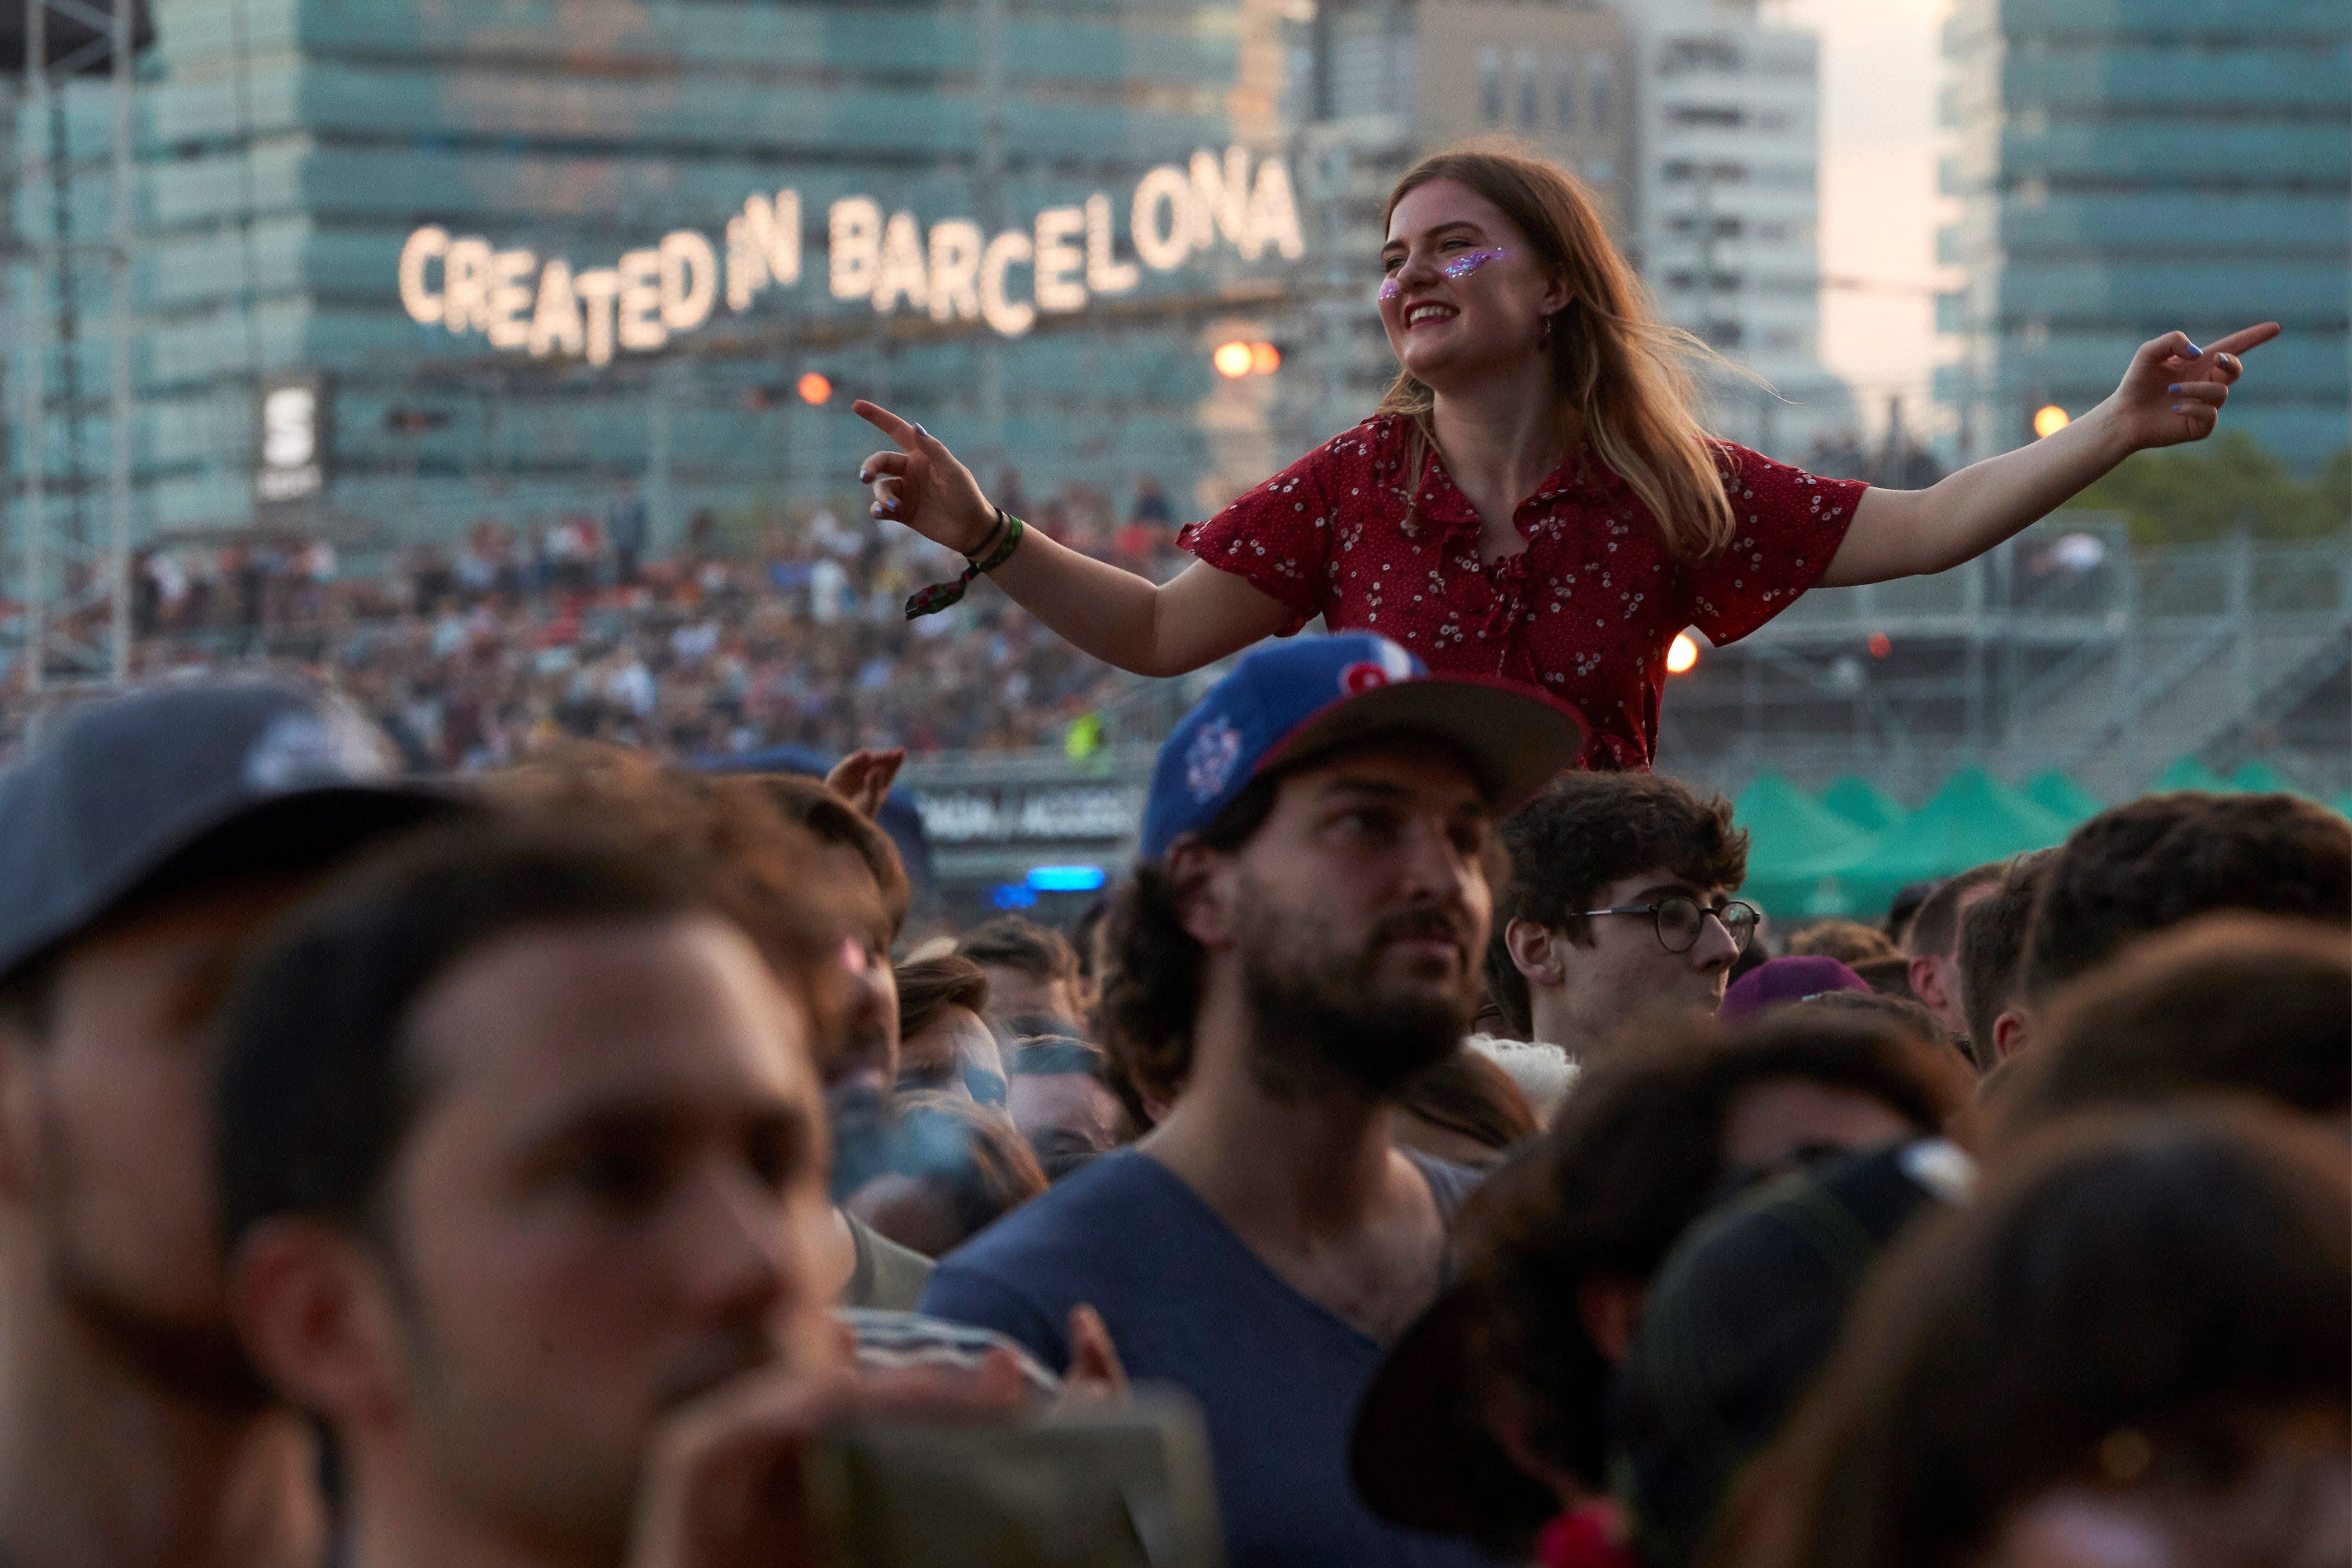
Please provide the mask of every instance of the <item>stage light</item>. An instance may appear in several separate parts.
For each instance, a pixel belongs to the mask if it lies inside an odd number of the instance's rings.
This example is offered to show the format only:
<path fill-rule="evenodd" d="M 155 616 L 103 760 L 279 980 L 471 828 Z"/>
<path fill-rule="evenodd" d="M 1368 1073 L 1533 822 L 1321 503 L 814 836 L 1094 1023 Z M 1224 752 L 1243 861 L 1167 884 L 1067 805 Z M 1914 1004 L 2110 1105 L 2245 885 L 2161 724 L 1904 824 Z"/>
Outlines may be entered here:
<path fill-rule="evenodd" d="M 1665 663 L 1669 674 L 1684 674 L 1695 668 L 1699 659 L 1698 643 L 1687 632 L 1676 634 L 1666 653 Z"/>
<path fill-rule="evenodd" d="M 1867 637 L 1867 646 L 1870 653 L 1875 658 L 1884 659 L 1891 654 L 1893 644 L 1890 637 L 1883 632 L 1874 632 Z"/>
<path fill-rule="evenodd" d="M 1091 892 L 1100 889 L 1108 880 L 1106 872 L 1100 867 L 1083 865 L 1037 867 L 1028 872 L 1025 879 L 1027 888 L 1035 892 Z"/>
<path fill-rule="evenodd" d="M 1251 372 L 1262 375 L 1272 374 L 1279 369 L 1282 360 L 1280 351 L 1271 343 L 1260 342 L 1249 344 Z"/>
<path fill-rule="evenodd" d="M 834 389 L 828 378 L 822 374 L 812 371 L 804 374 L 798 379 L 796 389 L 799 396 L 807 405 L 821 405 L 828 402 Z"/>
<path fill-rule="evenodd" d="M 1033 908 L 1036 901 L 1036 891 L 1024 884 L 1000 883 L 991 889 L 990 901 L 1000 910 L 1009 910 Z"/>
<path fill-rule="evenodd" d="M 2033 415 L 2032 426 L 2037 437 L 2047 437 L 2066 427 L 2072 422 L 2065 410 L 2052 403 L 2041 408 Z"/>
<path fill-rule="evenodd" d="M 1250 343 L 1239 341 L 1233 341 L 1220 345 L 1213 352 L 1212 362 L 1216 373 L 1228 379 L 1237 379 L 1250 374 L 1255 357 Z"/>

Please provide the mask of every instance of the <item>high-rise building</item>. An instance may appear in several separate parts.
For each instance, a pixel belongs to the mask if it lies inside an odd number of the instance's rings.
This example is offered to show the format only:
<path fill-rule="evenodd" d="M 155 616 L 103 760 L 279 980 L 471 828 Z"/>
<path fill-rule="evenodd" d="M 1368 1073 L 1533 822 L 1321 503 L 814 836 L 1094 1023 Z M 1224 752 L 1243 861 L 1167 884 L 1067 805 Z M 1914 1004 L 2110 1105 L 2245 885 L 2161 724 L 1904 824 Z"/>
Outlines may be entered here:
<path fill-rule="evenodd" d="M 1809 31 L 1764 20 L 1757 0 L 1653 0 L 1634 13 L 1639 61 L 1635 240 L 1643 270 L 1664 315 L 1769 384 L 1762 386 L 1732 376 L 1715 380 L 1715 423 L 1723 435 L 1776 455 L 1801 453 L 1813 438 L 1853 427 L 1856 415 L 1849 389 L 1823 369 L 1819 357 L 1821 271 L 1818 247 L 1819 87 L 1817 38 Z"/>
<path fill-rule="evenodd" d="M 2200 338 L 2269 319 L 2284 323 L 2284 336 L 2261 350 L 2231 402 L 2225 426 L 2249 431 L 2287 462 L 2307 470 L 2347 445 L 2347 270 L 2352 268 L 2352 0 L 1961 0 L 1945 29 L 1942 117 L 1955 142 L 1941 177 L 1960 215 L 1939 237 L 1940 260 L 1967 268 L 1967 286 L 1939 300 L 1939 328 L 1959 336 L 1959 360 L 1938 373 L 1937 397 L 1958 413 L 1962 457 L 1980 457 L 2032 440 L 2036 414 L 2051 405 L 2074 416 L 2109 395 L 2136 346 L 2176 328 Z"/>
<path fill-rule="evenodd" d="M 789 0 L 152 0 L 158 33 L 140 102 L 138 528 L 141 539 L 317 525 L 387 543 L 450 539 L 485 515 L 509 522 L 604 507 L 624 482 L 642 488 L 658 549 L 703 510 L 781 508 L 854 489 L 856 459 L 880 443 L 847 405 L 868 395 L 929 423 L 991 479 L 1012 468 L 1033 500 L 1080 483 L 1116 498 L 1147 476 L 1183 504 L 1255 426 L 1209 367 L 1220 325 L 1277 293 L 1305 248 L 1277 118 L 1283 63 L 1274 0 L 962 0 L 914 13 Z M 79 348 L 103 370 L 104 334 Z M 105 114 L 94 95 L 66 118 Z"/>

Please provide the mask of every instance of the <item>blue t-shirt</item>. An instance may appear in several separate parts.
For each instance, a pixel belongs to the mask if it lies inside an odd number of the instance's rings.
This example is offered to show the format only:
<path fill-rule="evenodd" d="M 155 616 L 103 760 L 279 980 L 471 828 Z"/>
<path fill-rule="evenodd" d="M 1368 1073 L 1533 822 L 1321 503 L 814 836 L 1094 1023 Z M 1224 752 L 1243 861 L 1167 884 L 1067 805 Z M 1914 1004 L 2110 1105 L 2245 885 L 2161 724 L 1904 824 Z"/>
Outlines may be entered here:
<path fill-rule="evenodd" d="M 1104 1157 L 1000 1221 L 940 1263 L 922 1301 L 922 1312 L 1006 1333 L 1058 1372 L 1067 1367 L 1066 1318 L 1074 1304 L 1088 1302 L 1101 1313 L 1130 1377 L 1170 1381 L 1187 1389 L 1204 1408 L 1231 1561 L 1235 1568 L 1486 1568 L 1491 1562 L 1466 1541 L 1400 1529 L 1375 1517 L 1356 1496 L 1348 1471 L 1348 1443 L 1357 1406 L 1385 1354 L 1381 1345 L 1279 1279 L 1179 1176 L 1148 1155 L 1124 1150 Z M 1448 1221 L 1476 1178 L 1463 1169 L 1414 1156 Z"/>

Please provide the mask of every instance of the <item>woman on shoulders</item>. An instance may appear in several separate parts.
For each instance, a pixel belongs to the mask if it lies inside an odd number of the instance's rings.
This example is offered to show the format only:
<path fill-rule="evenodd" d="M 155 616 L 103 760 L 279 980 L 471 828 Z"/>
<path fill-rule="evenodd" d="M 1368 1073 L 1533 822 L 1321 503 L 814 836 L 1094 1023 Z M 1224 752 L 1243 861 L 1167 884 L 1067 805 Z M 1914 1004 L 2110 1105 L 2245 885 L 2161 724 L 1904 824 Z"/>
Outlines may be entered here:
<path fill-rule="evenodd" d="M 1584 766 L 1643 769 L 1651 763 L 1668 644 L 1692 624 L 1719 646 L 1756 630 L 1812 585 L 1854 585 L 1946 569 L 1972 559 L 2053 510 L 2136 450 L 2203 438 L 2242 369 L 2236 355 L 2278 334 L 2275 323 L 2246 329 L 2201 350 L 2178 331 L 2140 347 L 2115 395 L 2057 434 L 1908 492 L 1816 477 L 1707 436 L 1683 364 L 1707 351 L 1653 316 L 1645 293 L 1578 181 L 1550 163 L 1504 153 L 1469 150 L 1428 157 L 1402 178 L 1388 201 L 1379 310 L 1402 371 L 1376 413 L 1179 537 L 1199 562 L 1162 585 L 1063 548 L 1000 512 L 942 442 L 868 402 L 855 408 L 898 444 L 866 459 L 876 517 L 900 521 L 966 556 L 1024 608 L 1082 650 L 1140 675 L 1176 676 L 1322 616 L 1332 630 L 1377 630 L 1406 645 L 1433 669 L 1498 676 L 1533 685 L 1581 709 L 1592 727 Z M 910 604 L 910 615 L 954 602 L 959 584 Z"/>

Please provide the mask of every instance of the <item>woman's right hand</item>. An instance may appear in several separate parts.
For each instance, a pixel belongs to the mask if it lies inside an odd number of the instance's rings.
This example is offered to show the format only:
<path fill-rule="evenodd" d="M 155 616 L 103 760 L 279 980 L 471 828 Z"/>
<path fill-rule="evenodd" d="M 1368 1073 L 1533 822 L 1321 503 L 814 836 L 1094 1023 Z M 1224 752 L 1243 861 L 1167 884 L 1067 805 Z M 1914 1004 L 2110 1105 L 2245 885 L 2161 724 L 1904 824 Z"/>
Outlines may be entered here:
<path fill-rule="evenodd" d="M 995 510 L 970 470 L 936 437 L 873 403 L 858 399 L 852 410 L 893 440 L 899 449 L 876 452 L 860 466 L 860 482 L 871 484 L 876 498 L 869 510 L 874 518 L 904 523 L 929 540 L 969 557 L 985 546 L 996 527 Z"/>

